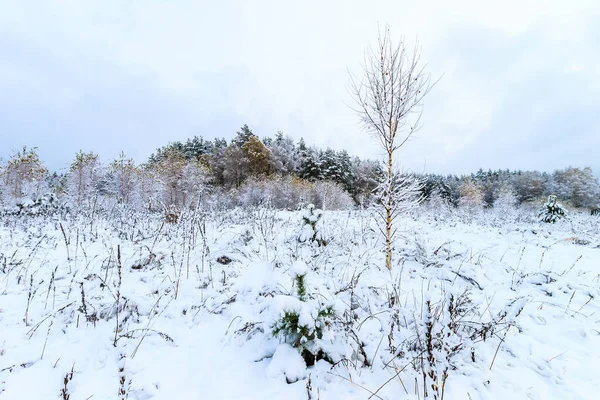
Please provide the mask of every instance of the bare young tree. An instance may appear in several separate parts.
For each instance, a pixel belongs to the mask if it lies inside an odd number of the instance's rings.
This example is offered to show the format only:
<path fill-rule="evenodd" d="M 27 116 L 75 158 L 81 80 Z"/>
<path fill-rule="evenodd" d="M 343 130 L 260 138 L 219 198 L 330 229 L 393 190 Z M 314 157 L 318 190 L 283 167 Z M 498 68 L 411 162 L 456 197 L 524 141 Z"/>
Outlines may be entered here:
<path fill-rule="evenodd" d="M 422 112 L 422 100 L 432 87 L 430 75 L 425 73 L 421 60 L 420 46 L 417 44 L 411 53 L 403 40 L 396 45 L 391 41 L 389 29 L 386 28 L 383 34 L 379 35 L 377 48 L 368 48 L 365 59 L 363 79 L 357 79 L 352 76 L 350 89 L 356 103 L 355 109 L 365 130 L 377 140 L 383 148 L 387 157 L 385 178 L 379 187 L 379 196 L 383 207 L 382 214 L 385 224 L 382 230 L 386 241 L 386 267 L 391 270 L 392 266 L 392 242 L 395 231 L 393 225 L 394 219 L 412 203 L 418 202 L 419 198 L 414 196 L 418 191 L 414 183 L 409 183 L 406 178 L 400 179 L 404 185 L 397 186 L 394 158 L 395 152 L 406 143 L 419 128 Z"/>

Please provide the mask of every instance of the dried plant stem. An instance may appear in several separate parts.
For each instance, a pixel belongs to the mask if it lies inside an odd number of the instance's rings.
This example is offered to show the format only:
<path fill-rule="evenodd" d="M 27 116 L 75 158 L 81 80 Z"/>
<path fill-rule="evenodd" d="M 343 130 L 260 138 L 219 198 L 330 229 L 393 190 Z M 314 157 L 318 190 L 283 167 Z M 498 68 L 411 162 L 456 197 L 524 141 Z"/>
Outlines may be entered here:
<path fill-rule="evenodd" d="M 122 276 L 121 254 L 120 245 L 117 245 L 117 259 L 118 281 L 117 285 L 116 304 L 116 323 L 115 334 L 113 344 L 116 348 L 117 344 L 119 329 L 119 312 L 121 292 Z"/>

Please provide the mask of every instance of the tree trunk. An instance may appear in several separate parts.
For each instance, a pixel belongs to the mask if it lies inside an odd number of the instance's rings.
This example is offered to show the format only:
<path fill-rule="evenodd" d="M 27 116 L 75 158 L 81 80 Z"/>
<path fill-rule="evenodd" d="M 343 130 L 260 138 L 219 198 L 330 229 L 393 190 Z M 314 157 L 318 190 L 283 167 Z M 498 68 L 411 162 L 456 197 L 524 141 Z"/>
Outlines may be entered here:
<path fill-rule="evenodd" d="M 392 268 L 392 223 L 393 201 L 392 185 L 393 173 L 392 165 L 393 163 L 393 152 L 390 148 L 388 151 L 388 170 L 387 195 L 385 209 L 386 207 L 386 266 L 391 272 Z"/>

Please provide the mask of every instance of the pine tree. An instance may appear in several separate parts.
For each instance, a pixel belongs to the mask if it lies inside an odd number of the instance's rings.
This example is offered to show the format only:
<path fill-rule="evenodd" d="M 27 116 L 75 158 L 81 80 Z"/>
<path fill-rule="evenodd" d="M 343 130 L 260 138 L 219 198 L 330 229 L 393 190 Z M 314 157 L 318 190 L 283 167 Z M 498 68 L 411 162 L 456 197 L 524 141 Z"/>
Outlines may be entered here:
<path fill-rule="evenodd" d="M 322 180 L 324 175 L 322 170 L 321 153 L 322 153 L 313 148 L 307 148 L 303 153 L 300 170 L 300 177 L 307 180 L 311 181 Z"/>
<path fill-rule="evenodd" d="M 194 138 L 187 140 L 183 147 L 183 155 L 186 160 L 201 160 L 203 156 L 212 152 L 212 148 L 213 146 L 211 141 L 205 141 L 202 136 L 194 136 Z"/>
<path fill-rule="evenodd" d="M 383 176 L 383 171 L 381 163 L 370 160 L 362 160 L 356 156 L 352 161 L 352 175 L 354 178 L 352 187 L 350 192 L 356 204 L 367 206 L 371 201 L 373 192 L 377 187 Z"/>
<path fill-rule="evenodd" d="M 274 141 L 269 144 L 265 143 L 271 152 L 271 165 L 273 173 L 292 174 L 297 174 L 300 167 L 300 153 L 293 141 L 289 136 L 284 137 L 282 132 L 278 132 Z"/>
<path fill-rule="evenodd" d="M 236 134 L 236 137 L 232 140 L 232 144 L 237 145 L 235 146 L 242 147 L 250 138 L 250 137 L 254 135 L 252 131 L 248 126 L 249 125 L 244 124 Z"/>
<path fill-rule="evenodd" d="M 562 205 L 557 202 L 557 195 L 550 195 L 542 210 L 539 215 L 542 219 L 543 222 L 550 223 L 555 223 L 558 219 L 563 218 L 567 215 L 567 211 Z"/>
<path fill-rule="evenodd" d="M 308 149 L 307 148 L 306 144 L 303 138 L 300 138 L 299 142 L 298 147 L 300 151 L 300 152 L 304 152 Z"/>
<path fill-rule="evenodd" d="M 321 179 L 328 180 L 336 182 L 340 182 L 342 179 L 342 174 L 341 167 L 338 162 L 338 158 L 336 152 L 328 147 L 325 151 L 320 154 L 320 159 Z"/>

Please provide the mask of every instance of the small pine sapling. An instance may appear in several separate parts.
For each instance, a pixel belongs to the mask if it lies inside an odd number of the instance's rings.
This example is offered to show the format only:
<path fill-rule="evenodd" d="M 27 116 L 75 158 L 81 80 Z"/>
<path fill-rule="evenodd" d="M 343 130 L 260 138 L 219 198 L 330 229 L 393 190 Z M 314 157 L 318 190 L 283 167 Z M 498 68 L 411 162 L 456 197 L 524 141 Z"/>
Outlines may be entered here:
<path fill-rule="evenodd" d="M 305 281 L 306 273 L 302 274 L 296 274 L 294 279 L 297 290 L 297 294 L 299 299 L 302 301 L 306 301 L 306 285 Z"/>
<path fill-rule="evenodd" d="M 274 337 L 281 337 L 293 347 L 298 349 L 307 366 L 312 366 L 319 360 L 325 360 L 331 362 L 330 358 L 327 354 L 319 345 L 316 341 L 323 339 L 326 330 L 331 327 L 336 316 L 333 306 L 329 305 L 324 305 L 311 298 L 307 291 L 305 279 L 306 274 L 296 274 L 294 278 L 296 289 L 296 296 L 299 301 L 298 307 L 292 307 L 284 310 L 282 314 L 271 326 L 271 332 Z"/>
<path fill-rule="evenodd" d="M 314 204 L 309 204 L 303 212 L 302 217 L 302 222 L 303 224 L 302 231 L 299 238 L 299 242 L 306 242 L 317 243 L 318 246 L 327 246 L 327 241 L 323 237 L 322 233 L 319 229 L 319 223 L 323 215 L 323 211 L 315 208 Z"/>
<path fill-rule="evenodd" d="M 557 201 L 557 196 L 553 195 L 550 195 L 547 201 L 544 205 L 539 215 L 544 223 L 555 223 L 558 219 L 566 217 L 568 211 L 559 203 Z"/>

